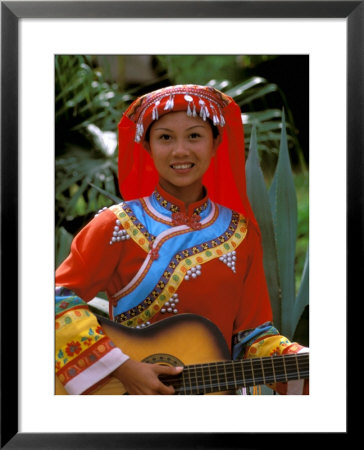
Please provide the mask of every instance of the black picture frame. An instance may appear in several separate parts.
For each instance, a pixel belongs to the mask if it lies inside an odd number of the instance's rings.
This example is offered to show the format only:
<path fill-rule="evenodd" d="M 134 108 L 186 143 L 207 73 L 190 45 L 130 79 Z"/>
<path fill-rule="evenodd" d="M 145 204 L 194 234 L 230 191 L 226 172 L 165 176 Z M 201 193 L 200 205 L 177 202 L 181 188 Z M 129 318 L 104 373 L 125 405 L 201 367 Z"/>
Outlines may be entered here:
<path fill-rule="evenodd" d="M 364 1 L 203 1 L 189 2 L 188 9 L 184 1 L 106 1 L 28 2 L 8 1 L 1 2 L 1 315 L 1 448 L 50 448 L 54 449 L 73 448 L 103 449 L 108 448 L 198 448 L 255 448 L 261 444 L 260 438 L 271 437 L 266 433 L 261 435 L 241 433 L 137 433 L 19 433 L 18 428 L 18 360 L 17 347 L 18 325 L 16 321 L 18 314 L 17 298 L 18 294 L 18 112 L 18 58 L 19 54 L 18 21 L 23 18 L 239 18 L 347 18 L 347 212 L 347 296 L 346 303 L 348 311 L 348 299 L 360 292 L 359 282 L 363 273 L 363 184 L 362 180 L 364 137 Z M 279 436 L 279 446 L 285 445 L 288 435 Z M 348 436 L 349 424 L 347 419 L 347 433 L 339 433 L 338 438 Z M 11 333 L 13 345 L 7 346 L 7 337 Z M 6 301 L 11 294 L 13 302 Z M 302 436 L 300 443 L 306 441 Z"/>

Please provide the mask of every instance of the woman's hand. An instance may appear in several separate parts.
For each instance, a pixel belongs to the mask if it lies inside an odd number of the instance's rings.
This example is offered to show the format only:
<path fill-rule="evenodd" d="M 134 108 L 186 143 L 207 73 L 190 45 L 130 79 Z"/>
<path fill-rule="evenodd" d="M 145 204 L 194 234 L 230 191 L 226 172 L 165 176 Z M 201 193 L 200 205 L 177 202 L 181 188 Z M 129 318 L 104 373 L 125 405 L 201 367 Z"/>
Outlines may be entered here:
<path fill-rule="evenodd" d="M 112 375 L 118 378 L 123 384 L 128 394 L 135 395 L 172 395 L 175 393 L 173 386 L 167 386 L 157 377 L 160 375 L 176 375 L 182 372 L 183 367 L 161 366 L 163 365 L 144 363 L 129 359 L 115 370 Z"/>

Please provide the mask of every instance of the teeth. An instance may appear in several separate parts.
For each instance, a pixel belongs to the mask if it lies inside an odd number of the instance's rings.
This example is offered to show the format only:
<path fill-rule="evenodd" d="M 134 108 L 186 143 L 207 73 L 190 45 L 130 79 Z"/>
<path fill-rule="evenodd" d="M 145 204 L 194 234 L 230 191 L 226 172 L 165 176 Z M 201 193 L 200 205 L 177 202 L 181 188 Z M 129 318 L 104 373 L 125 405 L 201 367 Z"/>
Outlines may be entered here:
<path fill-rule="evenodd" d="M 175 169 L 187 169 L 192 167 L 194 165 L 192 164 L 181 164 L 177 165 L 173 165 L 171 166 Z"/>

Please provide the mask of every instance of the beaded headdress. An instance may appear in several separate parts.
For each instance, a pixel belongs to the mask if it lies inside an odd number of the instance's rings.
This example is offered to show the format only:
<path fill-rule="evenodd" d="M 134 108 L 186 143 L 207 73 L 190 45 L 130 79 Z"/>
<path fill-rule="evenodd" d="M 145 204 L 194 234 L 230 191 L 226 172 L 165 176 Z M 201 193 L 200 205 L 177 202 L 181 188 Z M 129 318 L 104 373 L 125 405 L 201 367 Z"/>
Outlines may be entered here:
<path fill-rule="evenodd" d="M 188 116 L 195 117 L 199 116 L 204 120 L 209 119 L 219 130 L 221 141 L 216 154 L 203 178 L 203 182 L 208 191 L 210 198 L 214 201 L 242 213 L 247 217 L 255 221 L 246 193 L 245 172 L 245 158 L 244 135 L 240 108 L 231 97 L 210 86 L 189 85 L 171 86 L 154 91 L 138 98 L 126 110 L 119 124 L 119 184 L 120 192 L 124 200 L 128 200 L 150 195 L 158 182 L 158 175 L 151 157 L 142 144 L 149 126 L 163 115 L 177 111 L 185 111 Z"/>
<path fill-rule="evenodd" d="M 156 121 L 164 114 L 174 111 L 181 111 L 186 110 L 187 115 L 191 117 L 200 117 L 204 120 L 210 118 L 214 126 L 225 126 L 225 121 L 222 110 L 228 103 L 228 97 L 222 93 L 211 87 L 192 85 L 177 85 L 155 91 L 149 94 L 144 95 L 131 105 L 126 114 L 136 123 L 136 129 L 135 142 L 141 142 L 145 133 L 152 121 Z"/>

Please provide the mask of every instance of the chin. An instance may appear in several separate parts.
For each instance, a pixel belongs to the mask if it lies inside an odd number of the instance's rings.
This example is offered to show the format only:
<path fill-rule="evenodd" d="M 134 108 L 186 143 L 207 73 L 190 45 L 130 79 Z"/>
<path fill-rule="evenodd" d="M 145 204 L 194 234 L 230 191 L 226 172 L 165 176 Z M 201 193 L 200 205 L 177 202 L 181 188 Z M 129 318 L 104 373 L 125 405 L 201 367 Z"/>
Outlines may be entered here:
<path fill-rule="evenodd" d="M 186 188 L 186 189 L 195 187 L 197 191 L 198 190 L 200 189 L 202 184 L 201 180 L 175 179 L 171 180 L 165 179 L 162 181 L 162 187 L 164 186 L 163 185 L 168 186 L 172 188 L 178 189 L 182 189 Z"/>

